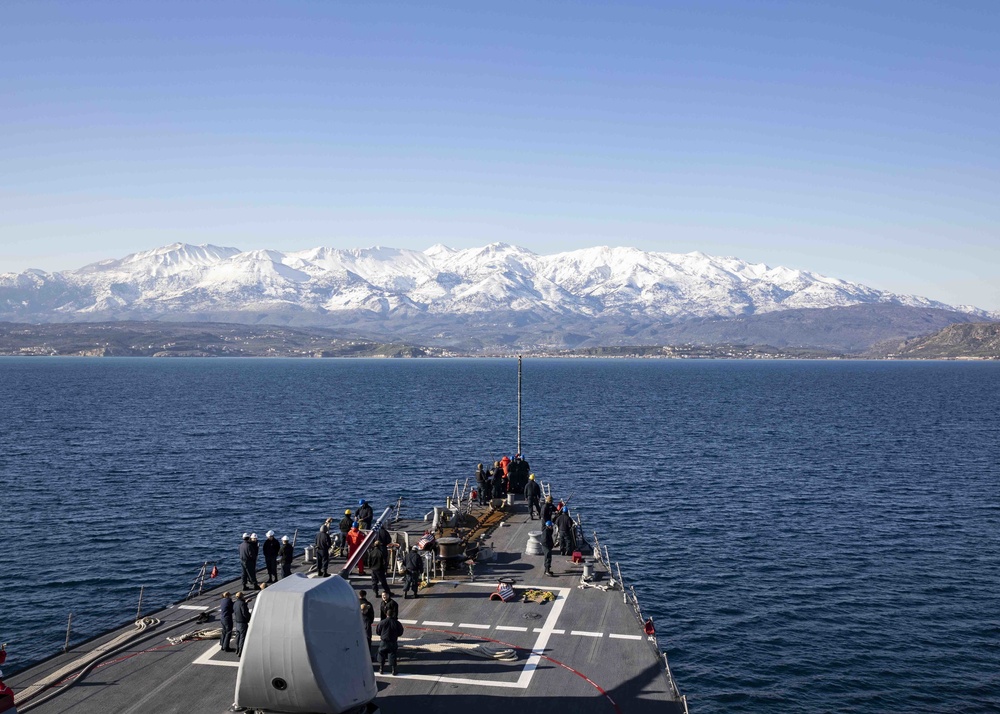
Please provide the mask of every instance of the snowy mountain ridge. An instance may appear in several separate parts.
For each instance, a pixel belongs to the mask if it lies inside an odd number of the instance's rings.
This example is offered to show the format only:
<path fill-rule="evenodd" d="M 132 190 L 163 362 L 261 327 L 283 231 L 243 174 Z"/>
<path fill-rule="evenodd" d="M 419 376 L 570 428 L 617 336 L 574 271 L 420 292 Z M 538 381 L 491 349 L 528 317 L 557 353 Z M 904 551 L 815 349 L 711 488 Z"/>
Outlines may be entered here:
<path fill-rule="evenodd" d="M 269 314 L 310 314 L 315 325 L 326 315 L 360 311 L 370 316 L 443 315 L 464 316 L 511 312 L 539 318 L 638 318 L 668 322 L 691 318 L 737 317 L 798 308 L 820 308 L 868 304 L 888 304 L 958 311 L 985 316 L 985 312 L 966 306 L 954 307 L 922 297 L 898 295 L 806 271 L 749 263 L 738 258 L 645 251 L 624 247 L 597 247 L 544 256 L 503 242 L 458 251 L 439 244 L 423 251 L 378 247 L 359 249 L 314 248 L 290 253 L 271 250 L 242 251 L 236 248 L 178 243 L 53 274 L 35 270 L 0 275 L 0 319 L 49 322 L 103 319 L 173 319 L 213 315 L 253 315 L 253 321 L 266 321 Z"/>

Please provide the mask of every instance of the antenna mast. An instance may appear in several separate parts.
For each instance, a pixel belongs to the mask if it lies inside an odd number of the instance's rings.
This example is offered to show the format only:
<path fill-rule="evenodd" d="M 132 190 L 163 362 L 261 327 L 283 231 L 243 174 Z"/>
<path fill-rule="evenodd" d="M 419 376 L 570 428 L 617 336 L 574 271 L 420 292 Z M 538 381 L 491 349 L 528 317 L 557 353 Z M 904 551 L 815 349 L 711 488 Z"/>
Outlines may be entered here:
<path fill-rule="evenodd" d="M 522 401 L 521 397 L 522 371 L 522 360 L 521 355 L 518 355 L 518 371 L 517 394 L 517 453 L 521 454 L 521 405 Z"/>

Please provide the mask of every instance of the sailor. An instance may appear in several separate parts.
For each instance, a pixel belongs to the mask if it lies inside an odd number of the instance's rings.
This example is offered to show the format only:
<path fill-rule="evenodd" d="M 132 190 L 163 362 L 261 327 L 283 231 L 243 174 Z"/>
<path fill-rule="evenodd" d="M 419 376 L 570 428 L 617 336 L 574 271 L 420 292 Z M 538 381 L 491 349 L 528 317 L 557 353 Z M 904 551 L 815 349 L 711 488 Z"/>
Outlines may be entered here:
<path fill-rule="evenodd" d="M 376 537 L 377 542 L 387 547 L 392 543 L 392 536 L 384 524 L 379 523 L 379 526 Z"/>
<path fill-rule="evenodd" d="M 408 599 L 410 590 L 412 589 L 414 599 L 418 597 L 418 589 L 420 577 L 424 570 L 424 562 L 417 546 L 413 546 L 409 552 L 405 556 L 403 564 L 404 570 L 404 599 Z"/>
<path fill-rule="evenodd" d="M 554 525 L 558 528 L 559 534 L 559 545 L 561 555 L 570 555 L 575 549 L 575 537 L 573 533 L 574 524 L 569 514 L 568 508 L 564 505 L 553 520 Z"/>
<path fill-rule="evenodd" d="M 540 505 L 541 489 L 535 479 L 535 474 L 530 474 L 527 483 L 524 488 L 524 494 L 529 502 L 529 510 L 531 519 L 534 521 L 536 510 L 541 517 L 541 509 Z"/>
<path fill-rule="evenodd" d="M 266 567 L 268 574 L 268 583 L 273 583 L 278 581 L 277 568 L 277 564 L 280 547 L 280 543 L 277 539 L 273 530 L 269 530 L 266 535 L 266 539 L 262 546 Z"/>
<path fill-rule="evenodd" d="M 530 466 L 526 459 L 520 453 L 518 456 L 519 458 L 520 482 L 523 483 L 530 473 Z"/>
<path fill-rule="evenodd" d="M 5 711 L 10 710 L 16 714 L 15 703 L 15 691 L 3 682 L 3 673 L 0 669 L 0 711 Z M 0 646 L 0 666 L 6 661 L 7 652 L 6 649 L 6 642 Z"/>
<path fill-rule="evenodd" d="M 541 509 L 541 520 L 546 521 L 552 520 L 552 518 L 555 512 L 555 507 L 552 496 L 549 495 L 545 497 L 545 501 Z"/>
<path fill-rule="evenodd" d="M 348 558 L 347 535 L 351 527 L 354 520 L 350 509 L 345 509 L 345 514 L 339 523 L 340 539 L 340 556 Z"/>
<path fill-rule="evenodd" d="M 360 546 L 366 536 L 360 531 L 358 522 L 353 522 L 351 527 L 347 534 L 346 538 L 348 546 L 348 560 Z M 357 566 L 359 575 L 365 576 L 363 559 L 358 561 Z"/>
<path fill-rule="evenodd" d="M 550 520 L 546 520 L 542 532 L 541 542 L 544 553 L 544 571 L 545 575 L 554 576 L 551 570 L 552 553 L 554 548 L 554 533 L 553 522 Z"/>
<path fill-rule="evenodd" d="M 255 584 L 256 582 L 256 573 L 258 569 L 259 545 L 258 537 L 256 533 L 251 533 L 250 537 L 251 557 Z"/>
<path fill-rule="evenodd" d="M 233 630 L 233 622 L 234 604 L 229 591 L 223 593 L 219 611 L 219 616 L 222 628 L 220 640 L 220 648 L 226 652 L 231 652 L 230 643 L 231 637 Z"/>
<path fill-rule="evenodd" d="M 382 593 L 382 601 L 380 604 L 380 620 L 383 620 L 390 616 L 394 617 L 398 617 L 398 604 L 392 597 L 388 591 Z"/>
<path fill-rule="evenodd" d="M 369 647 L 369 656 L 371 656 L 372 627 L 374 620 L 374 609 L 372 604 L 366 597 L 367 593 L 364 589 L 359 592 L 359 602 L 362 619 L 364 624 Z"/>
<path fill-rule="evenodd" d="M 372 587 L 376 597 L 379 597 L 380 587 L 388 593 L 390 589 L 386 579 L 386 567 L 388 560 L 387 550 L 385 545 L 377 540 L 370 548 L 367 555 L 368 559 L 368 564 L 371 574 Z"/>
<path fill-rule="evenodd" d="M 365 530 L 370 529 L 373 518 L 373 510 L 371 505 L 366 500 L 362 499 L 359 502 L 359 507 L 357 511 L 355 520 L 357 521 L 360 529 Z"/>
<path fill-rule="evenodd" d="M 515 455 L 508 469 L 508 474 L 512 489 L 516 492 L 522 492 L 527 484 L 528 473 L 522 469 L 525 463 L 522 461 L 519 453 Z"/>
<path fill-rule="evenodd" d="M 235 596 L 233 617 L 234 631 L 236 638 L 236 654 L 239 658 L 242 653 L 245 641 L 250 618 L 250 610 L 242 592 L 237 592 Z"/>
<path fill-rule="evenodd" d="M 477 485 L 478 497 L 478 501 L 480 505 L 485 505 L 489 499 L 488 492 L 488 478 L 482 463 L 479 463 L 475 473 L 475 477 Z"/>
<path fill-rule="evenodd" d="M 492 484 L 492 498 L 503 498 L 505 492 L 504 485 L 503 470 L 498 460 L 494 465 L 491 478 Z"/>
<path fill-rule="evenodd" d="M 387 658 L 393 676 L 398 674 L 397 664 L 398 638 L 404 633 L 404 628 L 394 614 L 380 621 L 377 627 L 377 633 L 380 637 L 380 643 L 378 652 L 379 658 L 379 674 L 383 674 Z"/>
<path fill-rule="evenodd" d="M 256 559 L 249 533 L 244 532 L 242 536 L 243 540 L 239 547 L 239 554 L 242 572 L 242 585 L 243 589 L 247 589 L 252 585 L 255 590 L 258 585 L 256 575 Z"/>
<path fill-rule="evenodd" d="M 324 523 L 317 534 L 315 541 L 315 555 L 317 563 L 317 577 L 328 577 L 329 557 L 329 552 L 331 547 L 331 543 L 327 525 Z"/>
<path fill-rule="evenodd" d="M 279 553 L 282 561 L 282 578 L 291 576 L 291 571 L 294 554 L 294 549 L 287 535 L 284 535 L 281 540 L 281 545 Z"/>

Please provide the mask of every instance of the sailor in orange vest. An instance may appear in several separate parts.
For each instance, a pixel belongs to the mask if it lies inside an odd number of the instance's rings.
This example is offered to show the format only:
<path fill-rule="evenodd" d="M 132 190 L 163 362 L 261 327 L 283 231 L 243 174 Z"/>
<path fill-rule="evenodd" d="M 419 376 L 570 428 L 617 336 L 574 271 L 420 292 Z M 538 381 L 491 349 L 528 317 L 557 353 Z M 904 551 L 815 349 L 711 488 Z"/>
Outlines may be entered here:
<path fill-rule="evenodd" d="M 364 539 L 364 535 L 358 528 L 358 522 L 354 521 L 346 536 L 348 545 L 348 559 L 350 559 L 353 555 Z M 365 575 L 363 563 L 363 559 L 358 561 L 358 574 Z"/>
<path fill-rule="evenodd" d="M 3 674 L 0 670 L 0 712 L 16 712 L 14 696 L 14 691 L 2 681 Z M 5 643 L 0 646 L 0 664 L 4 663 L 6 659 L 6 645 Z"/>

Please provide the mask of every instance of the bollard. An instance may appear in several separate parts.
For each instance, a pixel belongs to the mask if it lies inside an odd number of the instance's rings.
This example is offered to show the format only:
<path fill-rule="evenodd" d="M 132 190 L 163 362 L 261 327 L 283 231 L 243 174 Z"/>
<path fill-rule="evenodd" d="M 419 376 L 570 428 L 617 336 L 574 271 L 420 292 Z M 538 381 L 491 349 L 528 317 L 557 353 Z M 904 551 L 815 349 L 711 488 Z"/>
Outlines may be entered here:
<path fill-rule="evenodd" d="M 525 555 L 544 555 L 544 549 L 540 540 L 542 533 L 541 531 L 530 531 L 528 534 L 528 539 L 525 551 Z"/>

